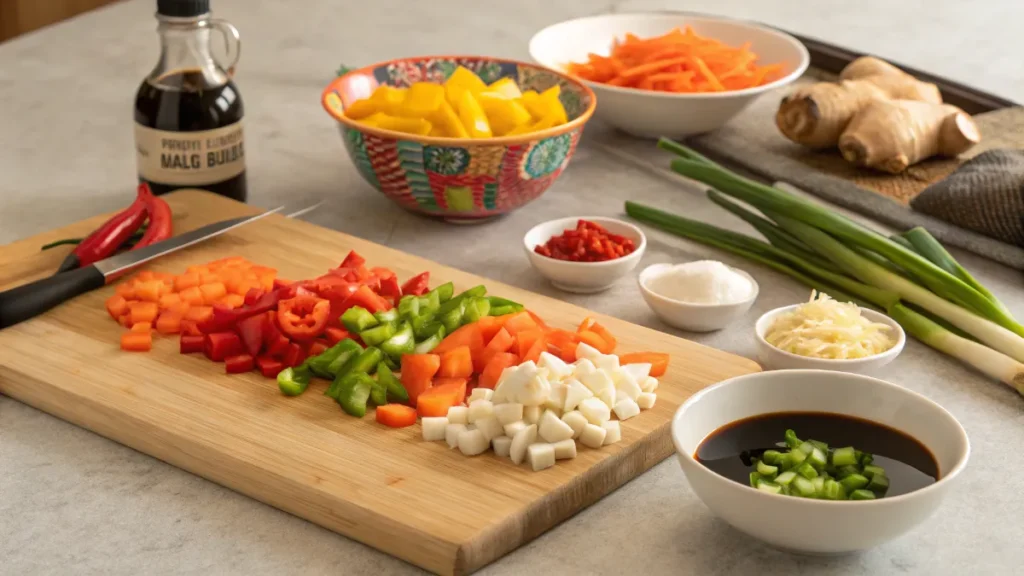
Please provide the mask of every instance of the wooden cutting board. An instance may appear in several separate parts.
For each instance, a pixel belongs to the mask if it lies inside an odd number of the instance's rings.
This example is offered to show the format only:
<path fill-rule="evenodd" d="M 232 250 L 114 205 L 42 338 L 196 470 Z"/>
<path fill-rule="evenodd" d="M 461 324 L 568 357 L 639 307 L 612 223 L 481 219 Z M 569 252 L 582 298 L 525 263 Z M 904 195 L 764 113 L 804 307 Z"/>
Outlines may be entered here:
<path fill-rule="evenodd" d="M 620 339 L 620 351 L 658 350 L 671 353 L 671 367 L 659 386 L 657 407 L 623 423 L 623 442 L 597 450 L 582 448 L 578 457 L 537 473 L 490 454 L 468 458 L 440 443 L 421 442 L 419 425 L 395 431 L 376 424 L 370 414 L 361 420 L 346 416 L 316 383 L 303 396 L 288 399 L 279 393 L 275 382 L 255 374 L 227 376 L 222 366 L 199 356 L 179 356 L 176 338 L 158 337 L 151 353 L 124 353 L 117 347 L 122 328 L 108 317 L 103 304 L 114 288 L 107 287 L 71 301 L 45 315 L 0 332 L 0 392 L 138 450 L 440 574 L 470 573 L 534 538 L 672 454 L 670 418 L 683 400 L 711 383 L 760 369 L 753 361 L 609 317 L 597 315 Z M 453 281 L 458 291 L 484 282 L 491 293 L 521 301 L 553 325 L 569 328 L 591 313 L 570 304 L 497 283 L 347 235 L 274 215 L 153 263 L 152 270 L 179 272 L 189 265 L 235 254 L 278 269 L 283 278 L 317 277 L 355 248 L 373 264 L 392 267 L 402 279 L 429 268 L 434 283 Z M 0 248 L 0 287 L 9 287 L 53 271 L 68 249 L 39 252 L 40 245 L 58 238 L 84 235 L 105 218 L 99 217 Z M 166 196 L 176 216 L 176 230 L 180 232 L 214 221 L 255 212 L 251 207 L 199 191 L 182 191 Z"/>

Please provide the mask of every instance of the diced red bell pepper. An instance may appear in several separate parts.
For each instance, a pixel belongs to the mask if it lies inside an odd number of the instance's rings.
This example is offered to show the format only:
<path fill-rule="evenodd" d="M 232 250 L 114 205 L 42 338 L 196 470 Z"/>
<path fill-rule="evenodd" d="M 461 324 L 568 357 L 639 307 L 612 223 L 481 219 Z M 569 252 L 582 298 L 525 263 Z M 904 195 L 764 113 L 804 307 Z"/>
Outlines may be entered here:
<path fill-rule="evenodd" d="M 345 302 L 344 306 L 346 310 L 354 306 L 360 306 L 373 313 L 389 310 L 393 307 L 387 300 L 375 293 L 367 285 L 360 286 Z"/>
<path fill-rule="evenodd" d="M 237 328 L 244 347 L 248 354 L 253 357 L 257 356 L 263 347 L 265 335 L 267 328 L 267 315 L 263 314 L 260 314 L 241 320 L 238 324 Z"/>
<path fill-rule="evenodd" d="M 266 292 L 261 288 L 254 288 L 249 289 L 244 296 L 244 306 L 252 306 L 256 304 L 259 300 Z"/>
<path fill-rule="evenodd" d="M 450 408 L 459 404 L 465 399 L 467 383 L 465 378 L 440 378 L 434 380 L 433 386 L 421 393 L 417 398 L 417 411 L 421 417 L 442 417 L 446 416 Z"/>
<path fill-rule="evenodd" d="M 188 334 L 183 333 L 180 337 L 180 354 L 186 354 L 203 352 L 205 347 L 205 336 Z"/>
<path fill-rule="evenodd" d="M 238 335 L 234 332 L 214 332 L 206 335 L 204 351 L 207 357 L 216 362 L 220 362 L 231 356 L 235 356 L 243 353 L 243 349 L 241 341 Z"/>
<path fill-rule="evenodd" d="M 393 275 L 381 280 L 379 292 L 380 296 L 391 299 L 393 303 L 396 302 L 402 297 L 402 292 L 397 277 Z"/>
<path fill-rule="evenodd" d="M 401 287 L 402 295 L 410 295 L 410 294 L 418 296 L 425 294 L 429 291 L 429 283 L 430 273 L 429 271 L 425 271 L 405 282 Z"/>
<path fill-rule="evenodd" d="M 325 329 L 325 336 L 327 340 L 332 346 L 345 339 L 350 337 L 348 331 L 343 328 L 330 326 Z"/>
<path fill-rule="evenodd" d="M 283 288 L 287 288 L 291 286 L 295 282 L 280 278 L 275 278 L 273 281 L 273 290 L 277 291 Z"/>
<path fill-rule="evenodd" d="M 345 258 L 342 262 L 339 267 L 340 268 L 356 267 L 365 265 L 366 261 L 363 257 L 353 250 L 347 254 Z"/>
<path fill-rule="evenodd" d="M 278 334 L 277 339 L 265 347 L 266 355 L 273 357 L 280 357 L 286 353 L 292 343 L 287 337 L 281 334 Z"/>
<path fill-rule="evenodd" d="M 444 378 L 469 378 L 473 373 L 473 363 L 471 351 L 468 345 L 464 345 L 445 352 L 441 356 L 441 362 L 438 376 Z"/>
<path fill-rule="evenodd" d="M 272 310 L 277 308 L 283 294 L 283 290 L 276 290 L 262 295 L 253 305 L 247 305 L 232 309 L 214 305 L 212 318 L 199 326 L 205 333 L 221 332 L 234 329 L 238 322 L 246 318 Z"/>
<path fill-rule="evenodd" d="M 288 347 L 282 356 L 282 362 L 288 367 L 295 367 L 301 364 L 306 359 L 306 353 L 300 345 L 293 342 Z"/>
<path fill-rule="evenodd" d="M 326 328 L 330 312 L 330 301 L 315 296 L 297 295 L 292 298 L 279 301 L 277 315 L 278 326 L 282 333 L 294 340 L 310 340 L 322 334 Z"/>
<path fill-rule="evenodd" d="M 507 353 L 496 353 L 489 361 L 478 379 L 478 387 L 493 389 L 496 385 L 504 369 L 519 364 L 519 359 L 515 354 Z"/>
<path fill-rule="evenodd" d="M 396 274 L 390 269 L 385 267 L 374 267 L 369 270 L 371 275 L 379 278 L 383 281 L 389 278 L 397 278 Z"/>
<path fill-rule="evenodd" d="M 282 361 L 268 356 L 261 356 L 256 359 L 255 364 L 263 376 L 269 378 L 276 378 L 279 373 L 286 367 Z"/>
<path fill-rule="evenodd" d="M 254 366 L 254 357 L 248 354 L 242 354 L 240 355 L 232 356 L 225 359 L 225 367 L 226 373 L 231 374 L 248 372 L 252 370 Z"/>
<path fill-rule="evenodd" d="M 528 312 L 524 311 L 510 316 L 504 323 L 504 327 L 510 334 L 515 335 L 519 332 L 539 330 L 538 326 Z"/>
<path fill-rule="evenodd" d="M 624 365 L 636 363 L 650 363 L 652 366 L 650 375 L 654 377 L 661 377 L 667 369 L 669 362 L 669 355 L 665 353 L 647 352 L 634 353 L 624 354 L 620 356 L 620 363 Z"/>
<path fill-rule="evenodd" d="M 328 349 L 329 345 L 328 343 L 319 340 L 311 343 L 308 348 L 307 353 L 307 357 L 311 357 L 319 355 Z"/>

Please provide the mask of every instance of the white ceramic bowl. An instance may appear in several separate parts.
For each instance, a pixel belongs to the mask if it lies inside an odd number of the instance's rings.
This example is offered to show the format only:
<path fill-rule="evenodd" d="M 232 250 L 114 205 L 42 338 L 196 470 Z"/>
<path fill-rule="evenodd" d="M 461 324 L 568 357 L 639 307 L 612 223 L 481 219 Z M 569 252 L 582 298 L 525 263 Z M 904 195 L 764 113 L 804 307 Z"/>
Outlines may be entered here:
<path fill-rule="evenodd" d="M 730 304 L 694 304 L 668 298 L 651 291 L 646 284 L 675 264 L 654 264 L 644 269 L 638 276 L 638 282 L 642 296 L 650 308 L 667 324 L 680 329 L 695 332 L 707 332 L 721 329 L 742 316 L 748 311 L 758 296 L 759 288 L 757 281 L 743 270 L 730 267 L 730 269 L 748 279 L 753 287 L 752 295 L 744 301 Z"/>
<path fill-rule="evenodd" d="M 780 315 L 798 308 L 799 304 L 774 309 L 762 315 L 755 324 L 755 332 L 758 360 L 764 368 L 771 370 L 782 369 L 805 369 L 830 370 L 863 374 L 876 372 L 894 360 L 902 351 L 906 342 L 906 334 L 900 325 L 890 317 L 875 311 L 861 307 L 861 314 L 869 320 L 885 324 L 893 328 L 891 333 L 896 339 L 896 345 L 881 354 L 860 359 L 840 360 L 813 358 L 801 356 L 784 351 L 768 343 L 764 336 L 776 318 Z"/>
<path fill-rule="evenodd" d="M 610 288 L 617 280 L 633 270 L 640 260 L 646 247 L 646 237 L 638 227 L 622 221 L 610 218 L 590 216 L 580 216 L 547 221 L 532 228 L 524 237 L 524 247 L 531 265 L 557 288 L 574 293 L 596 293 Z M 573 262 L 554 259 L 535 253 L 534 248 L 568 229 L 574 229 L 580 219 L 592 221 L 606 228 L 609 232 L 632 239 L 636 247 L 634 251 L 626 256 L 602 262 Z"/>
<path fill-rule="evenodd" d="M 564 72 L 568 63 L 586 61 L 588 53 L 608 55 L 614 39 L 632 33 L 642 38 L 664 34 L 678 27 L 691 26 L 696 33 L 736 46 L 750 41 L 752 50 L 758 54 L 760 64 L 783 63 L 783 75 L 775 81 L 761 87 L 725 92 L 693 94 L 675 94 L 610 86 L 599 83 L 584 81 L 597 95 L 596 116 L 614 126 L 634 135 L 644 137 L 682 137 L 718 129 L 740 112 L 760 94 L 789 84 L 803 74 L 810 62 L 809 52 L 797 39 L 785 33 L 754 23 L 720 17 L 690 15 L 679 13 L 637 13 L 633 14 L 610 14 L 580 18 L 554 24 L 535 34 L 528 45 L 531 57 L 541 65 Z"/>
<path fill-rule="evenodd" d="M 867 549 L 902 535 L 931 515 L 949 492 L 969 459 L 970 447 L 965 430 L 949 412 L 923 396 L 896 385 L 867 376 L 816 370 L 789 370 L 751 374 L 729 379 L 693 395 L 677 410 L 672 423 L 672 437 L 681 466 L 694 492 L 714 513 L 739 530 L 775 546 L 792 551 L 814 554 L 838 554 Z M 939 481 L 911 493 L 868 501 L 824 501 L 766 493 L 716 474 L 693 458 L 701 441 L 720 427 L 744 418 L 771 413 L 793 411 L 831 412 L 870 420 L 899 430 L 915 438 L 930 450 L 939 465 Z"/>

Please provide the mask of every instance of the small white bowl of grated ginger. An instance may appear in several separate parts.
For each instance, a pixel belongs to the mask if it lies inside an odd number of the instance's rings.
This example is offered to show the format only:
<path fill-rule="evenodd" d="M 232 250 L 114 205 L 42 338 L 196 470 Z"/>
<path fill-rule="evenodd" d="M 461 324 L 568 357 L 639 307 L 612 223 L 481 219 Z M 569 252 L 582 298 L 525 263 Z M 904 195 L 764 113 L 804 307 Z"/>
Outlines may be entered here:
<path fill-rule="evenodd" d="M 823 293 L 812 292 L 809 302 L 779 308 L 762 315 L 755 324 L 758 359 L 765 369 L 820 369 L 864 374 L 875 372 L 895 359 L 903 349 L 906 341 L 905 333 L 898 323 L 884 314 L 847 302 L 839 302 Z"/>

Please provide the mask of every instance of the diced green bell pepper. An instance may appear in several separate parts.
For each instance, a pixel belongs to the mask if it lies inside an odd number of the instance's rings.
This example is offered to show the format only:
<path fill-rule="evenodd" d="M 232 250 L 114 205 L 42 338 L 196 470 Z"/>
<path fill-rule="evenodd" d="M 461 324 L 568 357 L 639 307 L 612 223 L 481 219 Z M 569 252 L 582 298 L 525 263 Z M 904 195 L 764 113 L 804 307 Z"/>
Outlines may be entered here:
<path fill-rule="evenodd" d="M 391 337 L 380 345 L 381 350 L 389 356 L 399 362 L 402 355 L 412 353 L 415 343 L 413 330 L 409 322 L 402 322 Z"/>
<path fill-rule="evenodd" d="M 419 297 L 412 295 L 407 295 L 402 297 L 399 301 L 397 309 L 400 317 L 406 320 L 412 320 L 420 315 L 420 302 Z"/>
<path fill-rule="evenodd" d="M 385 386 L 389 398 L 394 401 L 404 403 L 409 401 L 409 395 L 404 387 L 393 373 L 391 368 L 385 363 L 380 363 L 377 368 L 377 381 Z"/>
<path fill-rule="evenodd" d="M 420 316 L 412 321 L 411 323 L 416 340 L 422 340 L 427 338 L 436 333 L 438 328 L 443 328 L 443 324 L 439 321 L 430 316 Z"/>
<path fill-rule="evenodd" d="M 286 368 L 279 373 L 277 377 L 277 382 L 282 393 L 288 396 L 297 396 L 306 391 L 311 379 L 311 372 L 309 367 L 305 364 L 295 367 L 290 367 Z"/>
<path fill-rule="evenodd" d="M 392 308 L 385 311 L 381 311 L 374 313 L 374 318 L 380 323 L 385 323 L 394 322 L 399 319 L 399 312 L 396 308 Z"/>
<path fill-rule="evenodd" d="M 435 291 L 431 291 L 419 297 L 419 302 L 420 314 L 431 313 L 438 311 L 440 309 L 441 305 L 439 294 Z"/>
<path fill-rule="evenodd" d="M 371 379 L 372 383 L 370 394 L 370 401 L 376 406 L 382 406 L 387 404 L 387 389 L 385 385 L 377 380 Z"/>
<path fill-rule="evenodd" d="M 440 303 L 445 303 L 453 297 L 454 293 L 454 286 L 452 282 L 449 282 L 436 287 L 433 291 L 437 292 L 439 299 Z"/>
<path fill-rule="evenodd" d="M 345 412 L 353 416 L 361 417 L 365 415 L 372 388 L 374 384 L 373 379 L 363 372 L 353 372 L 339 379 L 338 393 L 335 398 Z"/>
<path fill-rule="evenodd" d="M 380 348 L 372 347 L 368 347 L 359 354 L 353 356 L 338 369 L 334 380 L 325 394 L 337 400 L 340 392 L 342 382 L 348 376 L 354 374 L 365 374 L 369 372 L 379 364 L 383 358 L 383 354 Z"/>
<path fill-rule="evenodd" d="M 396 326 L 395 322 L 386 322 L 358 333 L 360 337 L 367 346 L 378 346 L 393 336 L 396 330 Z"/>
<path fill-rule="evenodd" d="M 521 311 L 525 308 L 522 304 L 508 299 L 496 296 L 487 296 L 486 298 L 490 305 L 491 309 L 502 307 L 507 307 L 511 309 L 515 312 Z M 497 315 L 492 312 L 490 315 L 494 316 Z"/>
<path fill-rule="evenodd" d="M 437 319 L 440 321 L 447 333 L 453 332 L 463 324 L 464 310 L 464 305 L 460 304 L 448 311 L 438 316 Z"/>
<path fill-rule="evenodd" d="M 520 307 L 510 306 L 492 306 L 489 311 L 489 316 L 502 316 L 519 312 L 524 309 Z"/>
<path fill-rule="evenodd" d="M 379 321 L 368 311 L 361 307 L 355 306 L 345 311 L 341 317 L 341 321 L 348 331 L 358 333 L 377 325 Z"/>
<path fill-rule="evenodd" d="M 464 311 L 463 324 L 475 322 L 488 315 L 490 310 L 491 305 L 488 299 L 484 298 L 473 298 L 467 302 Z"/>
<path fill-rule="evenodd" d="M 385 354 L 382 363 L 386 365 L 390 370 L 394 371 L 399 370 L 400 366 L 396 360 Z"/>
<path fill-rule="evenodd" d="M 437 330 L 434 334 L 418 342 L 413 349 L 413 354 L 425 354 L 430 352 L 440 344 L 446 333 L 444 326 L 438 325 Z"/>
<path fill-rule="evenodd" d="M 361 353 L 364 348 L 352 339 L 347 338 L 340 341 L 320 354 L 305 361 L 314 375 L 323 378 L 333 379 L 336 375 L 336 371 L 332 372 L 332 366 L 337 362 L 338 369 L 351 357 L 355 354 Z"/>
<path fill-rule="evenodd" d="M 464 301 L 478 297 L 482 297 L 486 295 L 486 287 L 482 285 L 478 285 L 463 292 L 444 303 L 437 312 L 438 315 L 444 314 L 458 306 Z"/>

